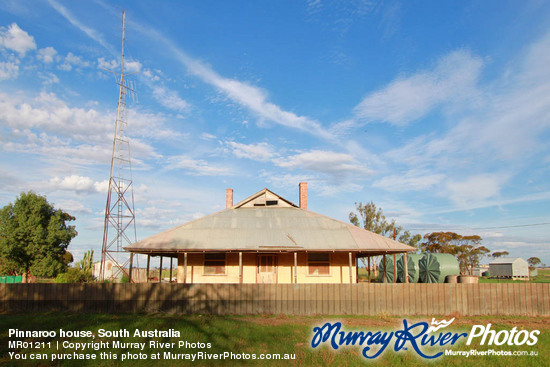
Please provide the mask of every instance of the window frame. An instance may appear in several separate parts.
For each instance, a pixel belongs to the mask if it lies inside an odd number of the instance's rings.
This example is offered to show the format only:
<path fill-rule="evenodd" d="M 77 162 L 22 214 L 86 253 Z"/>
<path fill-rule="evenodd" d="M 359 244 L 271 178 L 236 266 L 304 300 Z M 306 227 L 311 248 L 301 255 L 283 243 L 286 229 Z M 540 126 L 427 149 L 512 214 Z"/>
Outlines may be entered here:
<path fill-rule="evenodd" d="M 210 253 L 206 251 L 203 256 L 203 276 L 227 276 L 227 253 L 223 252 L 224 253 L 214 252 Z M 207 268 L 211 268 L 215 269 L 218 265 L 214 265 L 211 263 L 220 263 L 223 267 L 223 273 L 207 273 Z M 223 259 L 219 258 L 212 258 L 208 259 L 207 256 L 217 255 L 218 257 L 222 257 L 219 255 L 223 255 Z M 210 262 L 210 265 L 207 265 L 207 262 Z"/>
<path fill-rule="evenodd" d="M 307 258 L 306 257 L 307 265 L 307 276 L 312 277 L 328 277 L 332 276 L 331 269 L 332 258 L 331 253 L 325 252 L 309 252 L 306 254 Z M 316 264 L 317 267 L 322 264 L 326 264 L 328 271 L 327 273 L 319 274 L 312 274 L 311 271 L 312 264 Z M 314 260 L 310 259 L 310 255 L 319 255 L 319 254 L 323 255 L 327 255 L 328 260 Z"/>

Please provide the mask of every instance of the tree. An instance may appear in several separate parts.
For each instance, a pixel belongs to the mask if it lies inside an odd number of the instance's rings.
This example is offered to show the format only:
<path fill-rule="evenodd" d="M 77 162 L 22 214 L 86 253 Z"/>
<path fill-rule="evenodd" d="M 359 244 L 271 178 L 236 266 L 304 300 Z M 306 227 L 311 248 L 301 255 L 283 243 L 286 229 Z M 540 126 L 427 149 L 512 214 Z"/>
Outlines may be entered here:
<path fill-rule="evenodd" d="M 67 269 L 65 254 L 70 241 L 78 234 L 74 226 L 67 225 L 67 222 L 74 221 L 74 217 L 50 204 L 45 197 L 31 191 L 20 194 L 13 204 L 11 203 L 2 208 L 0 212 L 0 273 L 13 275 L 22 274 L 38 276 L 53 277 Z"/>
<path fill-rule="evenodd" d="M 527 261 L 530 267 L 534 267 L 533 268 L 540 264 L 541 264 L 541 260 L 537 257 L 532 257 L 527 260 Z"/>
<path fill-rule="evenodd" d="M 418 234 L 413 236 L 409 231 L 402 232 L 402 226 L 396 226 L 395 220 L 388 222 L 385 217 L 381 208 L 377 208 L 375 204 L 372 202 L 365 204 L 359 203 L 355 203 L 357 213 L 353 212 L 348 213 L 350 222 L 356 226 L 361 227 L 372 232 L 388 237 L 395 237 L 400 242 L 416 248 L 416 244 L 423 238 Z M 360 259 L 366 269 L 367 263 L 364 258 L 360 258 Z M 375 276 L 376 274 L 376 265 L 375 267 Z"/>
<path fill-rule="evenodd" d="M 497 258 L 504 256 L 508 256 L 509 254 L 509 252 L 507 251 L 502 251 L 500 252 L 495 252 L 490 255 L 492 257 L 496 259 Z"/>
<path fill-rule="evenodd" d="M 388 222 L 385 217 L 381 208 L 377 208 L 375 204 L 372 202 L 365 204 L 359 203 L 355 203 L 357 213 L 353 212 L 349 213 L 349 219 L 352 224 L 378 234 L 388 237 L 395 237 L 397 241 L 415 247 L 422 238 L 422 236 L 418 234 L 413 236 L 409 231 L 402 232 L 403 228 L 400 226 L 396 226 L 395 220 Z"/>
<path fill-rule="evenodd" d="M 424 235 L 425 241 L 420 244 L 421 252 L 430 253 L 445 253 L 455 255 L 459 263 L 461 275 L 467 273 L 471 275 L 473 271 L 473 267 L 478 266 L 480 261 L 483 256 L 490 252 L 490 250 L 481 245 L 482 238 L 476 235 L 468 236 L 464 236 L 451 232 L 435 232 Z"/>
<path fill-rule="evenodd" d="M 74 261 L 73 254 L 68 251 L 67 251 L 60 257 L 62 258 L 62 262 L 67 266 Z"/>

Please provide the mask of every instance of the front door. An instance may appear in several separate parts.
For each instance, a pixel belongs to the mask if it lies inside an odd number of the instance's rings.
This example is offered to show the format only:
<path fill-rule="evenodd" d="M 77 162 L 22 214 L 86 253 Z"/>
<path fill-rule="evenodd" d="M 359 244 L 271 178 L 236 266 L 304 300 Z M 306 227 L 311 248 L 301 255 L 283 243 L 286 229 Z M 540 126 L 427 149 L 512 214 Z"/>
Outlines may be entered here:
<path fill-rule="evenodd" d="M 276 255 L 268 255 L 260 254 L 258 261 L 258 283 L 276 283 Z"/>

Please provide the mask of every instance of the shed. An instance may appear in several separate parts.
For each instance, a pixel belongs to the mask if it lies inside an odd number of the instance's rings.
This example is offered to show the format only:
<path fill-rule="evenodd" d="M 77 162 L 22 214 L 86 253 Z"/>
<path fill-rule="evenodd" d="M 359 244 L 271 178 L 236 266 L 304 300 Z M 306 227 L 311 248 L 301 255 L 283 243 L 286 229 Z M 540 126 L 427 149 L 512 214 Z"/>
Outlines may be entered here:
<path fill-rule="evenodd" d="M 517 257 L 518 258 L 499 258 L 492 261 L 489 265 L 489 272 L 490 276 L 494 277 L 509 278 L 529 278 L 529 267 L 527 261 L 521 258 Z"/>

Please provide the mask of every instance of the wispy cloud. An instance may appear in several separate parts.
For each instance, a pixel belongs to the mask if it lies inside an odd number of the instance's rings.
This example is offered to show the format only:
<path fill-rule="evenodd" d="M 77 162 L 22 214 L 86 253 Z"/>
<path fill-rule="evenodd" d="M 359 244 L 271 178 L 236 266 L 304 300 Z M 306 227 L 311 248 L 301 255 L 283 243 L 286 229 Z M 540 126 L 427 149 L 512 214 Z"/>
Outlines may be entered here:
<path fill-rule="evenodd" d="M 501 175 L 495 174 L 483 174 L 479 175 L 471 176 L 459 182 L 457 179 L 449 180 L 446 184 L 446 188 L 448 191 L 448 197 L 456 204 L 461 207 L 465 207 L 498 196 L 502 185 L 505 184 L 508 178 L 508 174 Z"/>
<path fill-rule="evenodd" d="M 350 175 L 366 175 L 372 172 L 360 163 L 350 154 L 331 151 L 313 150 L 293 155 L 274 159 L 275 164 L 281 167 L 293 170 L 304 170 L 326 174 L 339 181 Z"/>
<path fill-rule="evenodd" d="M 383 188 L 382 189 L 393 192 L 422 191 L 431 189 L 444 181 L 445 175 L 441 174 L 435 174 L 428 171 L 414 170 L 409 171 L 398 175 L 389 175 L 375 181 L 372 185 L 374 187 Z"/>
<path fill-rule="evenodd" d="M 239 158 L 245 158 L 253 160 L 263 161 L 267 161 L 271 159 L 276 155 L 273 149 L 269 144 L 264 142 L 260 143 L 252 144 L 247 144 L 239 143 L 232 141 L 227 142 L 227 144 L 232 151 L 235 156 Z"/>
<path fill-rule="evenodd" d="M 194 159 L 185 155 L 175 156 L 168 157 L 168 169 L 182 169 L 188 172 L 193 175 L 202 176 L 217 176 L 232 175 L 231 171 L 228 167 L 224 166 L 220 166 L 214 165 L 210 163 L 205 160 L 198 159 Z"/>
<path fill-rule="evenodd" d="M 180 112 L 187 112 L 191 107 L 191 105 L 180 97 L 177 92 L 169 89 L 163 86 L 156 85 L 152 86 L 153 94 L 154 98 L 163 106 L 169 109 L 174 110 Z"/>
<path fill-rule="evenodd" d="M 17 60 L 12 60 L 14 61 L 0 62 L 0 81 L 2 80 L 13 79 L 17 78 L 19 74 L 19 61 Z"/>
<path fill-rule="evenodd" d="M 57 67 L 60 69 L 66 71 L 71 71 L 73 68 L 73 66 L 78 68 L 87 67 L 91 65 L 88 61 L 82 60 L 82 58 L 73 54 L 72 52 L 69 52 L 64 59 L 64 62 Z"/>
<path fill-rule="evenodd" d="M 546 65 L 550 63 L 550 32 L 537 41 L 527 47 L 522 55 L 510 63 L 505 74 L 498 76 L 491 82 L 483 84 L 475 77 L 465 84 L 483 92 L 479 94 L 480 100 L 474 107 L 465 107 L 460 112 L 450 111 L 444 118 L 449 128 L 440 132 L 428 132 L 412 138 L 402 147 L 387 152 L 382 156 L 391 164 L 396 164 L 409 170 L 422 170 L 425 178 L 444 176 L 445 180 L 438 186 L 437 195 L 449 198 L 455 208 L 444 209 L 445 213 L 455 211 L 470 210 L 513 203 L 529 201 L 528 186 L 515 198 L 501 197 L 501 190 L 532 164 L 531 157 L 549 150 L 545 137 L 550 128 L 550 70 Z M 456 104 L 462 100 L 461 94 L 447 94 L 446 105 Z M 506 173 L 494 173 L 496 169 L 502 169 L 502 162 L 506 162 Z M 471 56 L 471 60 L 480 60 L 479 56 Z M 375 184 L 379 186 L 385 181 L 379 180 Z"/>
<path fill-rule="evenodd" d="M 261 120 L 269 121 L 286 127 L 299 130 L 317 136 L 321 138 L 330 140 L 334 139 L 333 135 L 324 128 L 320 122 L 305 116 L 301 116 L 286 110 L 268 100 L 267 93 L 263 90 L 246 82 L 223 77 L 216 72 L 209 66 L 202 62 L 193 58 L 170 40 L 156 30 L 141 24 L 131 23 L 145 35 L 152 38 L 166 46 L 188 71 L 227 96 L 231 100 L 246 108 L 257 116 Z"/>
<path fill-rule="evenodd" d="M 482 58 L 472 55 L 468 50 L 457 50 L 440 58 L 432 70 L 420 71 L 409 76 L 398 78 L 382 89 L 372 93 L 365 97 L 354 109 L 355 118 L 367 122 L 385 122 L 396 125 L 405 125 L 424 116 L 441 104 L 451 102 L 456 103 L 461 100 L 470 99 L 477 95 L 476 86 L 483 64 Z"/>
<path fill-rule="evenodd" d="M 117 54 L 114 48 L 110 44 L 106 42 L 101 34 L 97 31 L 92 28 L 85 25 L 80 21 L 65 7 L 54 0 L 48 0 L 50 5 L 60 14 L 66 19 L 74 26 L 83 32 L 89 37 L 93 39 L 106 49 L 112 54 L 115 55 Z"/>

